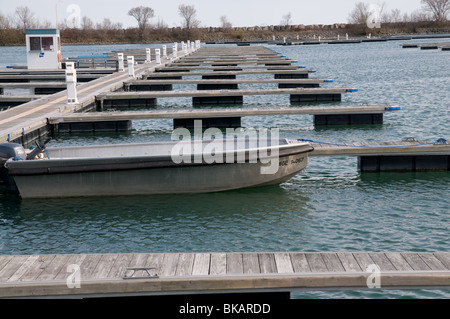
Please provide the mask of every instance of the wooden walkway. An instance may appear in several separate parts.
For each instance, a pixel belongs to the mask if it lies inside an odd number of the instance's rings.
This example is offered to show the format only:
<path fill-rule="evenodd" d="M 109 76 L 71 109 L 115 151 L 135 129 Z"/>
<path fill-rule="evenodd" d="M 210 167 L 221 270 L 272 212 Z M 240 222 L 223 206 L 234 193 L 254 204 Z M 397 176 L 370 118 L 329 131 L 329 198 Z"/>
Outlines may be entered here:
<path fill-rule="evenodd" d="M 258 95 L 294 95 L 298 94 L 305 95 L 334 94 L 342 94 L 350 92 L 356 92 L 357 88 L 346 87 L 342 88 L 298 88 L 276 89 L 248 89 L 226 90 L 196 90 L 174 91 L 159 91 L 137 92 L 113 92 L 105 94 L 101 94 L 97 96 L 97 100 L 126 100 L 139 99 L 162 98 L 188 97 L 233 96 Z"/>
<path fill-rule="evenodd" d="M 0 298 L 35 297 L 100 297 L 150 295 L 280 292 L 289 292 L 306 289 L 320 290 L 325 289 L 349 290 L 374 288 L 387 289 L 426 289 L 430 288 L 441 289 L 450 287 L 450 253 L 444 252 L 425 253 L 411 252 L 329 252 L 321 253 L 299 252 L 262 252 L 258 253 L 166 253 L 132 254 L 42 255 L 18 256 L 0 256 Z M 374 276 L 379 275 L 379 287 L 372 286 Z M 155 268 L 149 270 L 151 277 L 145 271 L 139 270 L 135 272 L 129 269 Z"/>
<path fill-rule="evenodd" d="M 63 114 L 71 113 L 79 109 L 96 102 L 96 96 L 107 91 L 114 91 L 123 88 L 124 82 L 129 80 L 128 70 L 109 74 L 111 69 L 107 69 L 107 74 L 100 75 L 101 71 L 93 70 L 95 79 L 87 83 L 78 83 L 77 88 L 78 104 L 74 105 L 67 104 L 67 94 L 66 90 L 50 95 L 45 96 L 27 103 L 22 104 L 6 111 L 0 112 L 0 143 L 22 139 L 21 143 L 26 144 L 34 139 L 32 138 L 46 133 L 41 132 L 47 132 L 48 118 Z M 12 75 L 6 75 L 3 77 L 22 77 L 25 79 L 30 77 L 61 78 L 65 78 L 64 71 L 54 72 L 54 75 L 36 75 L 43 71 L 37 71 L 30 74 Z M 141 64 L 135 67 L 135 73 L 137 77 L 150 72 L 155 69 L 158 65 L 154 62 Z M 167 59 L 163 59 L 161 63 L 169 63 L 171 56 Z M 89 71 L 82 70 L 80 76 Z M 0 96 L 0 98 L 8 98 L 5 96 Z"/>
<path fill-rule="evenodd" d="M 306 107 L 298 108 L 294 107 L 286 108 L 239 108 L 225 109 L 227 108 L 201 110 L 203 109 L 177 110 L 162 110 L 140 111 L 101 112 L 75 113 L 57 116 L 49 118 L 49 124 L 57 124 L 67 122 L 100 121 L 135 120 L 152 119 L 163 119 L 167 118 L 171 119 L 190 118 L 212 118 L 219 117 L 223 118 L 232 117 L 257 116 L 272 115 L 291 115 L 306 114 L 310 115 L 329 114 L 381 114 L 389 111 L 386 106 L 376 106 L 363 105 L 359 106 L 318 107 Z"/>
<path fill-rule="evenodd" d="M 432 141 L 402 141 L 398 142 L 393 141 L 389 142 L 373 142 L 351 143 L 334 144 L 330 143 L 322 143 L 312 142 L 311 144 L 314 148 L 313 152 L 309 153 L 309 156 L 378 156 L 399 155 L 404 156 L 413 155 L 418 156 L 422 155 L 433 156 L 450 155 L 450 144 L 448 141 L 444 142 Z"/>

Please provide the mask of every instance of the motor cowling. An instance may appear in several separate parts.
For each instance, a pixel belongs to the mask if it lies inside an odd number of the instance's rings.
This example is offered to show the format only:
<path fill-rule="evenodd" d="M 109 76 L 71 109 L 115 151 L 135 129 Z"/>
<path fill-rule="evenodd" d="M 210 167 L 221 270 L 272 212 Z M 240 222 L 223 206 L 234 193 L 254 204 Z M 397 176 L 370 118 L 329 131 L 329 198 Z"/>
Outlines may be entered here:
<path fill-rule="evenodd" d="M 0 164 L 2 163 L 4 164 L 7 160 L 11 158 L 15 158 L 25 160 L 26 158 L 26 152 L 24 148 L 21 144 L 11 143 L 2 143 L 4 144 L 0 144 Z"/>

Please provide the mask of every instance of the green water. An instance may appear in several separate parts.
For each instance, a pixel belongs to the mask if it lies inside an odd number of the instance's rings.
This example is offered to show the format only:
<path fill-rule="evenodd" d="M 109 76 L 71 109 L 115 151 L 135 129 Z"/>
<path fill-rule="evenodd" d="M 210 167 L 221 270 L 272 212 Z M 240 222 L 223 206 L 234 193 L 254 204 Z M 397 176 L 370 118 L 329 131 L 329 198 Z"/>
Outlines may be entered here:
<path fill-rule="evenodd" d="M 175 252 L 330 251 L 374 251 L 409 251 L 420 252 L 449 251 L 450 199 L 450 174 L 446 172 L 424 173 L 391 173 L 363 174 L 357 171 L 356 158 L 336 157 L 332 158 L 312 158 L 306 171 L 280 186 L 210 194 L 71 199 L 26 200 L 0 193 L 0 254 L 124 253 Z M 359 92 L 344 95 L 341 104 L 399 104 L 403 110 L 386 114 L 384 125 L 314 128 L 311 115 L 243 118 L 243 126 L 279 128 L 281 137 L 309 139 L 330 142 L 399 141 L 408 136 L 423 140 L 449 139 L 450 56 L 448 52 L 401 49 L 400 42 L 389 42 L 336 45 L 269 47 L 304 65 L 318 70 L 311 77 L 330 78 L 336 81 L 325 86 L 346 86 L 359 88 Z M 133 121 L 133 131 L 121 134 L 61 134 L 53 137 L 52 146 L 98 144 L 169 140 L 171 132 L 171 120 Z M 315 292 L 295 293 L 294 298 L 450 298 L 450 290 L 423 290 L 391 291 L 373 291 Z M 290 105 L 287 96 L 244 97 L 245 107 L 282 107 Z M 191 108 L 190 99 L 161 99 L 157 108 Z M 7 57 L 9 48 L 0 48 Z M 85 47 L 87 53 L 98 49 Z"/>

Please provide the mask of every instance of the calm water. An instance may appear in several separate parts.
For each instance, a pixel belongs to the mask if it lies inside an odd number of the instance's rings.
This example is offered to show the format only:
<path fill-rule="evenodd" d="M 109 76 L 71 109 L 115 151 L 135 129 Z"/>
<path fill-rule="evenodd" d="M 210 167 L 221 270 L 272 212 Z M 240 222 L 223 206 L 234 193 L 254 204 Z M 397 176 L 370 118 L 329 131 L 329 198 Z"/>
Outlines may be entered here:
<path fill-rule="evenodd" d="M 420 252 L 449 251 L 450 199 L 450 174 L 446 172 L 432 173 L 404 173 L 360 174 L 355 158 L 338 157 L 334 158 L 311 158 L 307 171 L 280 186 L 212 194 L 74 199 L 24 200 L 0 193 L 0 254 L 128 253 L 148 252 L 317 251 L 411 251 Z M 400 104 L 402 111 L 385 115 L 385 125 L 314 128 L 311 115 L 243 118 L 244 127 L 279 127 L 282 137 L 310 139 L 329 142 L 398 141 L 408 136 L 421 140 L 450 139 L 449 125 L 450 77 L 450 52 L 401 49 L 400 42 L 390 42 L 337 45 L 269 47 L 306 66 L 315 68 L 318 72 L 311 77 L 335 79 L 329 86 L 349 86 L 358 88 L 360 92 L 344 95 L 341 104 Z M 133 121 L 133 131 L 121 134 L 62 134 L 54 137 L 52 145 L 77 145 L 170 140 L 171 120 Z M 381 291 L 312 292 L 294 294 L 298 298 L 450 298 L 449 290 Z M 244 97 L 245 107 L 281 107 L 290 105 L 286 96 Z M 108 52 L 128 46 L 69 46 L 63 48 L 63 56 Z M 20 48 L 0 48 L 0 66 L 25 63 L 25 57 L 20 61 Z M 190 99 L 161 99 L 157 108 L 191 108 Z M 133 45 L 128 48 L 147 47 Z"/>

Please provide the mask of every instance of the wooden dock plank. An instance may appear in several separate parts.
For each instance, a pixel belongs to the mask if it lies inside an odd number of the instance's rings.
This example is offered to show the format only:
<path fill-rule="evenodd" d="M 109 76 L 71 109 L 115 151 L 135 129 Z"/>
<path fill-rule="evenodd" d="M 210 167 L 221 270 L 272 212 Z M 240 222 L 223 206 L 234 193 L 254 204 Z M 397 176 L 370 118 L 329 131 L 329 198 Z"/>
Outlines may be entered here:
<path fill-rule="evenodd" d="M 418 253 L 418 255 L 427 265 L 429 267 L 433 270 L 437 271 L 448 270 L 444 265 L 434 254 L 430 253 Z"/>
<path fill-rule="evenodd" d="M 122 293 L 146 292 L 154 294 L 169 293 L 207 293 L 230 290 L 234 292 L 241 290 L 257 292 L 270 291 L 308 289 L 340 289 L 360 287 L 364 288 L 371 273 L 366 271 L 367 265 L 376 264 L 381 268 L 382 284 L 384 288 L 404 289 L 410 287 L 434 287 L 439 288 L 450 287 L 450 272 L 441 261 L 448 262 L 450 253 L 379 252 L 375 253 L 320 252 L 316 253 L 290 252 L 261 253 L 176 253 L 140 254 L 66 255 L 14 256 L 6 263 L 7 257 L 0 258 L 3 265 L 2 274 L 9 273 L 9 280 L 3 276 L 0 287 L 0 297 L 69 295 L 94 296 Z M 124 280 L 120 269 L 124 270 L 128 262 L 135 267 L 159 267 L 163 274 L 156 278 L 132 280 Z M 65 280 L 71 274 L 66 271 L 67 264 L 81 264 L 81 288 L 68 291 Z M 437 265 L 438 270 L 433 270 L 426 264 L 425 260 Z M 261 271 L 254 267 L 256 262 Z M 98 270 L 102 266 L 106 270 Z M 113 268 L 116 275 L 112 276 Z"/>
<path fill-rule="evenodd" d="M 122 255 L 118 255 L 118 256 L 111 267 L 106 277 L 109 278 L 118 278 L 123 277 L 127 268 L 128 268 L 132 258 L 132 255 L 126 254 Z"/>
<path fill-rule="evenodd" d="M 337 255 L 343 267 L 346 272 L 357 272 L 362 271 L 361 267 L 360 266 L 352 253 L 342 252 L 338 252 Z"/>
<path fill-rule="evenodd" d="M 405 259 L 402 255 L 401 253 L 393 253 L 387 252 L 385 255 L 391 262 L 397 270 L 404 271 L 412 271 L 413 269 Z"/>
<path fill-rule="evenodd" d="M 176 119 L 181 118 L 203 118 L 226 117 L 260 116 L 267 115 L 299 115 L 304 114 L 308 115 L 329 114 L 364 114 L 369 113 L 373 114 L 386 112 L 385 106 L 351 106 L 329 107 L 306 107 L 302 108 L 298 107 L 286 108 L 250 108 L 216 109 L 200 110 L 196 109 L 182 110 L 134 111 L 112 112 L 97 112 L 77 113 L 50 117 L 48 120 L 50 124 L 57 124 L 67 122 L 96 121 L 133 120 L 154 119 L 172 118 Z M 319 143 L 314 143 L 314 148 L 324 148 L 323 153 L 328 152 L 333 152 L 333 150 L 340 150 L 340 148 L 332 148 Z"/>
<path fill-rule="evenodd" d="M 310 84 L 325 83 L 332 80 L 322 79 L 237 79 L 233 80 L 229 79 L 221 79 L 213 80 L 203 79 L 181 80 L 165 80 L 161 79 L 159 80 L 139 80 L 126 83 L 126 86 L 137 85 L 152 85 L 171 84 L 176 85 L 199 84 L 274 84 L 292 84 L 290 83 L 299 84 Z"/>
<path fill-rule="evenodd" d="M 259 253 L 258 256 L 260 265 L 261 273 L 269 274 L 278 273 L 274 255 L 273 253 Z"/>
<path fill-rule="evenodd" d="M 175 274 L 177 276 L 188 276 L 192 275 L 193 266 L 194 264 L 195 254 L 189 253 L 180 253 L 179 258 Z"/>
<path fill-rule="evenodd" d="M 293 88 L 271 89 L 249 89 L 227 90 L 195 90 L 171 91 L 125 92 L 114 92 L 102 94 L 97 96 L 98 101 L 99 100 L 142 99 L 151 98 L 171 98 L 190 97 L 231 96 L 263 95 L 299 95 L 297 94 L 305 95 L 328 94 L 342 94 L 350 92 L 355 88 L 345 87 L 334 87 L 332 88 Z"/>
<path fill-rule="evenodd" d="M 370 253 L 353 253 L 353 255 L 358 264 L 362 271 L 366 271 L 366 269 L 371 265 L 375 263 L 369 254 Z"/>
<path fill-rule="evenodd" d="M 101 259 L 102 255 L 98 254 L 96 255 L 86 255 L 82 262 L 79 266 L 80 266 L 80 271 L 82 278 L 88 279 L 92 278 L 95 269 L 97 265 Z"/>
<path fill-rule="evenodd" d="M 261 273 L 259 258 L 258 254 L 254 253 L 247 253 L 243 255 L 243 273 L 246 274 L 257 274 Z"/>
<path fill-rule="evenodd" d="M 254 75 L 277 74 L 300 74 L 307 75 L 315 70 L 309 69 L 299 69 L 297 70 L 259 70 L 229 71 L 213 71 L 197 72 L 193 71 L 189 72 L 161 72 L 156 74 L 152 73 L 151 75 L 147 74 L 143 79 L 147 79 L 148 77 L 157 78 L 162 78 L 172 76 L 182 76 L 180 77 L 191 76 L 218 75 L 222 76 L 227 75 Z"/>
<path fill-rule="evenodd" d="M 59 273 L 63 271 L 67 271 L 63 267 L 68 259 L 69 259 L 69 255 L 56 255 L 46 266 L 44 270 L 40 273 L 36 280 L 40 281 L 44 281 L 53 280 Z"/>
<path fill-rule="evenodd" d="M 278 273 L 294 273 L 294 270 L 290 254 L 286 252 L 287 253 L 274 253 L 275 260 L 276 266 Z"/>
<path fill-rule="evenodd" d="M 393 271 L 397 270 L 385 253 L 370 253 L 369 255 L 374 262 L 380 269 L 383 272 Z"/>
<path fill-rule="evenodd" d="M 241 253 L 227 253 L 226 258 L 226 273 L 229 274 L 243 274 L 243 254 Z"/>
<path fill-rule="evenodd" d="M 156 269 L 154 269 L 159 275 L 159 273 L 161 269 L 165 254 L 161 253 L 151 253 L 153 254 L 148 254 L 147 257 L 146 261 L 143 267 L 154 268 Z"/>
<path fill-rule="evenodd" d="M 192 275 L 196 276 L 203 275 L 208 275 L 210 270 L 210 268 L 211 254 L 207 253 L 196 253 L 195 256 L 193 268 L 192 273 Z"/>
<path fill-rule="evenodd" d="M 29 270 L 21 276 L 20 281 L 34 281 L 38 278 L 40 274 L 44 272 L 46 268 L 52 261 L 56 256 L 54 255 L 40 255 L 29 268 Z"/>
<path fill-rule="evenodd" d="M 179 259 L 180 254 L 165 254 L 163 260 L 159 274 L 161 276 L 175 276 Z"/>
<path fill-rule="evenodd" d="M 106 255 L 102 255 L 102 256 L 91 275 L 92 278 L 101 279 L 108 278 L 108 275 L 111 270 L 111 268 L 114 264 L 119 255 L 115 254 L 104 254 Z"/>
<path fill-rule="evenodd" d="M 61 271 L 55 276 L 54 280 L 66 280 L 67 278 L 71 273 L 67 271 L 70 265 L 74 265 L 79 267 L 83 262 L 87 256 L 88 255 L 82 254 L 79 254 L 75 255 L 69 255 L 68 259 L 67 259 L 65 264 L 62 267 Z M 81 272 L 81 268 L 80 267 L 80 272 Z"/>
<path fill-rule="evenodd" d="M 326 265 L 321 254 L 311 253 L 305 253 L 305 255 L 312 272 L 327 272 L 328 270 Z"/>
<path fill-rule="evenodd" d="M 324 261 L 329 272 L 344 272 L 345 270 L 341 262 L 336 253 L 321 253 L 323 260 Z"/>
<path fill-rule="evenodd" d="M 227 254 L 225 253 L 216 253 L 211 255 L 210 268 L 210 275 L 225 275 L 227 272 Z"/>
<path fill-rule="evenodd" d="M 424 271 L 428 271 L 432 269 L 422 260 L 422 258 L 416 253 L 401 253 L 402 256 L 411 267 L 412 269 L 417 271 L 421 270 Z"/>
<path fill-rule="evenodd" d="M 39 255 L 32 255 L 27 258 L 19 267 L 6 281 L 12 281 L 10 282 L 19 281 L 22 276 L 27 272 L 29 271 L 29 269 L 34 262 L 39 258 Z M 0 271 L 0 283 L 2 280 L 2 275 Z"/>
<path fill-rule="evenodd" d="M 445 269 L 450 269 L 450 253 L 446 253 L 440 252 L 441 253 L 436 253 L 434 254 L 439 261 L 447 268 Z"/>
<path fill-rule="evenodd" d="M 310 267 L 307 259 L 304 253 L 298 253 L 292 252 L 294 253 L 290 253 L 291 260 L 294 272 L 297 273 L 306 273 L 311 272 L 311 268 Z"/>

